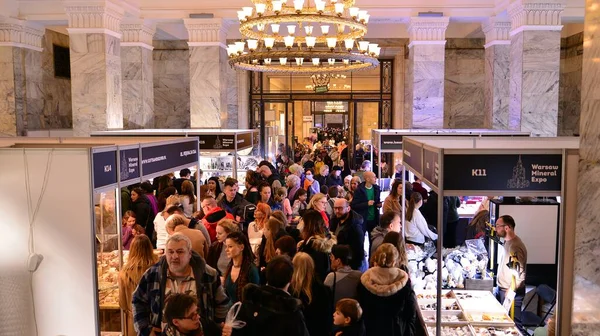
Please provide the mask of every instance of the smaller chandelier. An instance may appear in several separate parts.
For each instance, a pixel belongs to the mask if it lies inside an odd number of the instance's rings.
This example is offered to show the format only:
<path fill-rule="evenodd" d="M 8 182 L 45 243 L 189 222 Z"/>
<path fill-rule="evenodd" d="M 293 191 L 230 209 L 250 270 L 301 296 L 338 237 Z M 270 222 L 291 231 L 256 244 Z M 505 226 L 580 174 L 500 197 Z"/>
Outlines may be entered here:
<path fill-rule="evenodd" d="M 378 58 L 382 49 L 376 44 L 361 40 L 366 33 L 370 14 L 354 6 L 355 0 L 312 0 L 293 0 L 291 6 L 286 3 L 291 0 L 253 0 L 254 7 L 244 7 L 237 13 L 240 24 L 240 32 L 246 40 L 227 45 L 227 51 L 230 65 L 239 69 L 263 72 L 276 72 L 304 74 L 343 72 L 376 68 L 379 64 Z"/>

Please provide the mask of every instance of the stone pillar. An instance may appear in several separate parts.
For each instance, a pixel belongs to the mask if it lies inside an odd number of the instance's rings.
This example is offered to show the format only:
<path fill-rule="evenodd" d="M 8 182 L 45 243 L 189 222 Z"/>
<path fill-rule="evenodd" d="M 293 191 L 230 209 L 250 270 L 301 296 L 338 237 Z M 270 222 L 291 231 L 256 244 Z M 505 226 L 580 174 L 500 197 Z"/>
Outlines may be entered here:
<path fill-rule="evenodd" d="M 551 137 L 557 135 L 558 101 L 560 66 L 560 47 L 561 15 L 565 5 L 558 3 L 552 3 L 548 0 L 517 0 L 509 6 L 509 13 L 511 18 L 510 77 L 509 129 L 531 132 L 536 135 Z"/>
<path fill-rule="evenodd" d="M 405 47 L 403 46 L 397 50 L 393 56 L 394 58 L 394 79 L 393 86 L 394 90 L 393 95 L 394 102 L 393 106 L 394 108 L 392 120 L 394 130 L 395 129 L 400 129 L 404 127 L 405 92 Z"/>
<path fill-rule="evenodd" d="M 121 24 L 122 41 L 121 39 L 121 61 L 123 89 L 122 88 L 123 102 L 123 129 L 150 128 L 154 128 L 154 104 L 152 40 L 156 28 L 140 19 L 135 21 Z"/>
<path fill-rule="evenodd" d="M 42 122 L 44 105 L 42 59 L 42 38 L 44 34 L 43 29 L 18 20 L 7 20 L 0 23 L 0 96 L 4 98 L 0 99 L 0 136 L 11 136 L 24 135 L 27 129 L 38 129 L 42 127 Z"/>
<path fill-rule="evenodd" d="M 408 128 L 444 128 L 444 88 L 445 66 L 445 33 L 449 23 L 449 17 L 432 18 L 428 17 L 412 17 L 409 22 L 408 29 L 410 39 L 409 48 L 409 64 L 406 78 L 408 88 L 406 98 L 407 108 L 405 112 L 404 125 Z"/>
<path fill-rule="evenodd" d="M 190 124 L 192 128 L 222 128 L 222 122 L 228 119 L 227 99 L 228 95 L 227 79 L 229 70 L 225 41 L 227 27 L 222 19 L 183 19 L 189 34 L 190 98 Z M 231 118 L 237 118 L 237 112 Z"/>
<path fill-rule="evenodd" d="M 75 136 L 88 136 L 91 132 L 123 128 L 122 80 L 120 46 L 120 24 L 124 12 L 122 8 L 110 2 L 101 2 L 86 4 L 67 2 L 65 7 L 69 23 L 71 78 L 71 82 L 73 113 L 73 128 Z"/>
<path fill-rule="evenodd" d="M 484 127 L 492 129 L 506 130 L 509 129 L 509 115 L 510 79 L 509 75 L 510 59 L 510 39 L 509 35 L 511 24 L 509 21 L 505 21 L 492 17 L 482 27 L 486 37 L 485 52 L 485 73 L 484 106 L 485 114 Z"/>
<path fill-rule="evenodd" d="M 575 233 L 574 266 L 574 296 L 581 298 L 588 297 L 588 303 L 598 305 L 598 301 L 592 302 L 600 293 L 600 273 L 598 269 L 600 262 L 600 212 L 597 201 L 600 197 L 600 125 L 600 35 L 597 30 L 600 25 L 600 6 L 597 0 L 586 0 L 586 6 L 584 36 L 583 67 L 581 98 L 579 168 L 577 195 L 577 217 Z M 572 321 L 572 336 L 598 335 L 598 324 L 586 322 L 581 317 L 578 322 Z M 593 313 L 586 313 L 585 308 L 573 307 L 574 311 L 581 309 L 584 317 Z"/>
<path fill-rule="evenodd" d="M 237 70 L 237 86 L 238 112 L 237 110 L 238 121 L 237 119 L 239 129 L 245 129 L 249 128 L 249 101 L 250 81 L 249 72 L 244 70 Z"/>

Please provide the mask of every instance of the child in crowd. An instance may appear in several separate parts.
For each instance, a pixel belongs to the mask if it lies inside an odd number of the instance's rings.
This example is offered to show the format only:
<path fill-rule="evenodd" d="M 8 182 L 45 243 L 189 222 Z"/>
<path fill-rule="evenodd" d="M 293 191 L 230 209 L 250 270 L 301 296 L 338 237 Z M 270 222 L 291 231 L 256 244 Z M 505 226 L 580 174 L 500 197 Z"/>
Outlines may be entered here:
<path fill-rule="evenodd" d="M 287 197 L 287 188 L 285 187 L 280 187 L 275 189 L 274 198 L 275 203 L 279 204 L 284 214 L 288 221 L 291 220 L 292 212 L 293 212 L 292 208 L 290 204 L 290 201 Z"/>
<path fill-rule="evenodd" d="M 130 245 L 134 237 L 132 230 L 136 223 L 136 216 L 134 212 L 130 210 L 125 212 L 122 221 L 122 235 L 123 249 L 128 250 L 130 249 Z"/>
<path fill-rule="evenodd" d="M 333 315 L 333 319 L 334 329 L 333 336 L 365 336 L 365 330 L 363 322 L 361 318 L 362 316 L 362 309 L 356 300 L 347 298 L 339 300 L 336 305 L 336 309 Z"/>
<path fill-rule="evenodd" d="M 141 225 L 137 224 L 135 224 L 132 228 L 131 233 L 133 237 L 143 234 L 145 234 L 145 230 Z"/>
<path fill-rule="evenodd" d="M 294 201 L 293 208 L 293 216 L 302 216 L 308 205 L 307 204 L 307 191 L 303 189 L 299 189 L 296 194 L 297 199 L 298 200 Z"/>

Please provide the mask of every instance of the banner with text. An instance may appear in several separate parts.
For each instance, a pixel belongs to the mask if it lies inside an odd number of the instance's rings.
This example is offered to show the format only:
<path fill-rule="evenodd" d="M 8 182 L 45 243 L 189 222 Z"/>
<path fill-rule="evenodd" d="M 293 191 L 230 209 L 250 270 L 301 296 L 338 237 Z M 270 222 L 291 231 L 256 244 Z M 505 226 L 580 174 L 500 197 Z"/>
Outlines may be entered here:
<path fill-rule="evenodd" d="M 423 172 L 423 178 L 428 181 L 436 187 L 439 187 L 439 153 L 425 148 L 423 150 L 423 159 L 424 163 Z"/>
<path fill-rule="evenodd" d="M 466 154 L 454 155 L 444 155 L 444 190 L 482 190 L 541 191 L 561 192 L 562 158 L 561 154 L 537 154 L 507 155 L 501 154 L 491 155 L 470 155 Z"/>
<path fill-rule="evenodd" d="M 381 135 L 381 143 L 380 148 L 382 151 L 397 150 L 399 151 L 402 150 L 403 136 L 394 134 L 395 135 Z"/>
<path fill-rule="evenodd" d="M 140 174 L 139 148 L 133 148 L 129 149 L 120 149 L 120 171 L 119 178 L 120 182 L 132 181 L 133 182 L 139 182 Z"/>
<path fill-rule="evenodd" d="M 403 145 L 403 162 L 413 168 L 417 173 L 422 174 L 422 153 L 423 149 L 421 145 L 418 145 L 409 141 L 405 141 Z"/>
<path fill-rule="evenodd" d="M 181 166 L 193 166 L 198 164 L 198 142 L 194 139 L 193 141 L 177 142 L 148 147 L 142 147 L 142 161 L 141 165 L 143 174 L 147 175 L 172 169 Z"/>
<path fill-rule="evenodd" d="M 92 152 L 93 177 L 93 185 L 94 189 L 96 189 L 115 184 L 117 183 L 117 154 L 116 149 L 102 152 Z"/>
<path fill-rule="evenodd" d="M 223 151 L 231 151 L 235 150 L 235 135 L 231 134 L 216 134 L 212 135 L 198 135 L 199 142 L 199 146 L 200 150 Z"/>

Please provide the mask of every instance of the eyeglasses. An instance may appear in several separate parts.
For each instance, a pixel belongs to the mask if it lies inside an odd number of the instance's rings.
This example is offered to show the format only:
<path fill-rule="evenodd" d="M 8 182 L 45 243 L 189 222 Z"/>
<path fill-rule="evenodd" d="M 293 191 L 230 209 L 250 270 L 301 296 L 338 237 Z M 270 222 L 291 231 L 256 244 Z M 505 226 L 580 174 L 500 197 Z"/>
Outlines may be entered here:
<path fill-rule="evenodd" d="M 193 320 L 194 320 L 199 317 L 199 316 L 198 312 L 194 312 L 189 315 L 182 318 L 180 319 Z"/>

